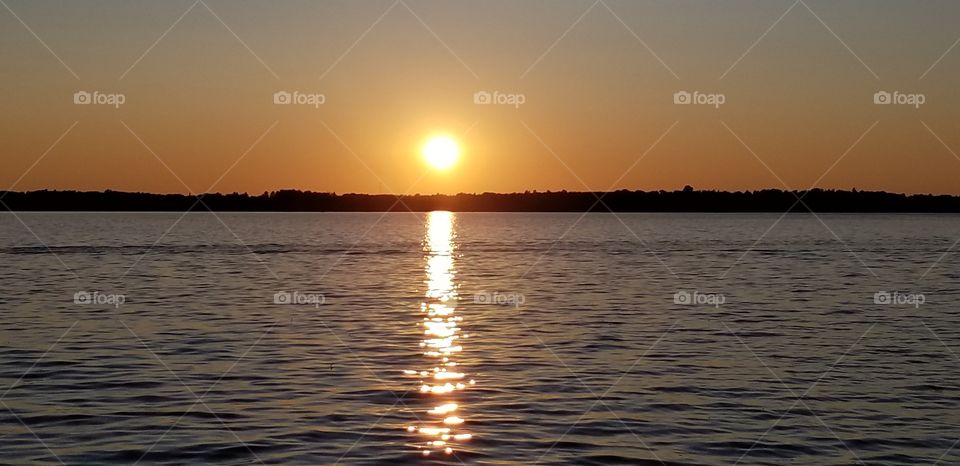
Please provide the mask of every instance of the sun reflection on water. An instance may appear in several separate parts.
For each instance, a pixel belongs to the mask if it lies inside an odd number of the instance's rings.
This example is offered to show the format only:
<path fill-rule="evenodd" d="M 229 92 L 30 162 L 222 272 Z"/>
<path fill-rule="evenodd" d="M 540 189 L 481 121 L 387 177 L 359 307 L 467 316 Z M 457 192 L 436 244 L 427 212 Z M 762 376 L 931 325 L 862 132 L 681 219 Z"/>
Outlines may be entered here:
<path fill-rule="evenodd" d="M 476 382 L 461 371 L 455 358 L 464 349 L 460 341 L 468 336 L 461 333 L 460 323 L 464 319 L 456 314 L 457 288 L 455 281 L 454 213 L 437 211 L 428 213 L 427 230 L 424 251 L 426 259 L 426 294 L 420 308 L 424 320 L 418 323 L 424 335 L 420 343 L 425 359 L 423 368 L 418 370 L 406 369 L 403 374 L 418 378 L 419 390 L 422 396 L 429 397 L 432 406 L 421 419 L 419 426 L 408 426 L 407 430 L 422 437 L 417 443 L 417 447 L 425 457 L 434 454 L 452 454 L 456 448 L 472 438 L 472 434 L 466 432 L 461 403 L 457 399 L 457 393 Z"/>

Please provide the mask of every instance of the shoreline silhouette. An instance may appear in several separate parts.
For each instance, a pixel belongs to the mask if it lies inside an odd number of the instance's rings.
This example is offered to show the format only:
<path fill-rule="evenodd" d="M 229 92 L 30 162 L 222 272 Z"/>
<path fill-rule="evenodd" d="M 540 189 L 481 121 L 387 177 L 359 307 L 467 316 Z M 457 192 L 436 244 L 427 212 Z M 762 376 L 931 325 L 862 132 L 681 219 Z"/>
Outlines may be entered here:
<path fill-rule="evenodd" d="M 211 193 L 196 195 L 103 191 L 42 190 L 24 192 L 0 191 L 0 211 L 145 211 L 168 212 L 205 211 L 228 212 L 420 212 L 443 210 L 458 212 L 721 212 L 908 213 L 960 213 L 960 196 L 948 195 L 890 193 L 881 191 L 835 190 L 816 189 L 800 191 L 772 189 L 732 192 L 726 191 L 695 190 L 688 186 L 681 190 L 585 192 L 561 191 L 502 193 L 412 195 L 337 193 L 293 190 L 283 190 L 254 195 L 243 193 Z"/>

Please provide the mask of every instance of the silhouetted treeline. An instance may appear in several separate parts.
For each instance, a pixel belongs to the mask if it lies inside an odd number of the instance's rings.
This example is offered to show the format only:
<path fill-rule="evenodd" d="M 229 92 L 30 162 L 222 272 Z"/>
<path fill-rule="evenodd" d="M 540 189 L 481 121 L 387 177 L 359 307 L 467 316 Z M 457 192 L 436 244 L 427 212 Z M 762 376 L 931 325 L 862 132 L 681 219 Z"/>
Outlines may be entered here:
<path fill-rule="evenodd" d="M 960 212 L 960 197 L 947 195 L 907 195 L 883 192 L 823 190 L 798 191 L 766 190 L 736 192 L 714 191 L 698 191 L 688 187 L 678 191 L 666 191 L 560 192 L 493 193 L 442 195 L 389 195 L 341 194 L 291 190 L 267 192 L 260 195 L 211 193 L 195 197 L 190 195 L 137 193 L 111 191 L 97 192 L 62 191 L 0 192 L 0 210 L 29 211 L 236 211 L 419 211 L 444 210 L 467 212 L 473 211 L 556 212 L 764 212 L 808 211 L 823 212 Z"/>

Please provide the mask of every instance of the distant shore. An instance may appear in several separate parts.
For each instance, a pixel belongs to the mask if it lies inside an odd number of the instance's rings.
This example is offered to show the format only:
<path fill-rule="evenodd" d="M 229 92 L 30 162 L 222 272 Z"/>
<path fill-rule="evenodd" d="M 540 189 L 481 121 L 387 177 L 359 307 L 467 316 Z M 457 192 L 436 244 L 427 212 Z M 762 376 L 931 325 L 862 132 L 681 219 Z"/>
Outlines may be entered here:
<path fill-rule="evenodd" d="M 960 213 L 960 196 L 920 194 L 901 194 L 878 191 L 836 190 L 783 191 L 774 189 L 730 192 L 722 191 L 699 191 L 688 187 L 678 191 L 543 192 L 462 194 L 444 195 L 341 194 L 291 190 L 267 192 L 260 195 L 208 193 L 197 196 L 177 194 L 155 194 L 111 191 L 93 192 L 44 190 L 24 192 L 0 191 L 0 211 L 147 211 L 170 212 L 203 211 L 266 212 L 423 212 L 437 210 L 461 212 L 782 212 L 917 213 Z"/>

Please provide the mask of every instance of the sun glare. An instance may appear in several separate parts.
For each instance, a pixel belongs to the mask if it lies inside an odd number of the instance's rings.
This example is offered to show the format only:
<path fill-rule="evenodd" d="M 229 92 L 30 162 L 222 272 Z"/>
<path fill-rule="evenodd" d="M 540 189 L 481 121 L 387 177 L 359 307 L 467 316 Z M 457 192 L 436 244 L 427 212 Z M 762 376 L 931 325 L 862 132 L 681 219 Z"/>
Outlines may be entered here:
<path fill-rule="evenodd" d="M 422 149 L 423 156 L 428 165 L 437 170 L 446 170 L 452 167 L 456 163 L 459 156 L 460 149 L 456 140 L 449 136 L 443 135 L 438 135 L 430 138 L 424 145 Z"/>

